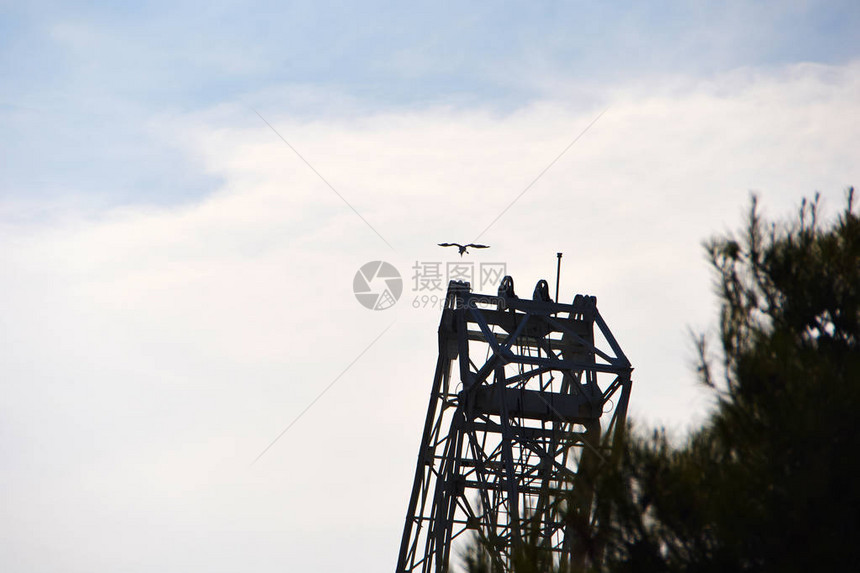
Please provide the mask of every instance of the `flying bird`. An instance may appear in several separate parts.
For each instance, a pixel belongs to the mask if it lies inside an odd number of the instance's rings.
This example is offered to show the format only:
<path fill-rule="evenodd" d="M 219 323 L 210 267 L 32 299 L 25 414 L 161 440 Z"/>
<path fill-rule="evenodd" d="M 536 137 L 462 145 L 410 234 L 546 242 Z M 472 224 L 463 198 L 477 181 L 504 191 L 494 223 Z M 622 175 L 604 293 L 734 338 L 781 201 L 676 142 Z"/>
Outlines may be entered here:
<path fill-rule="evenodd" d="M 463 254 L 468 254 L 468 247 L 477 248 L 489 248 L 489 246 L 481 244 L 477 244 L 471 243 L 466 245 L 462 245 L 458 243 L 440 243 L 437 245 L 444 247 L 451 247 L 453 246 L 458 248 L 461 258 Z"/>

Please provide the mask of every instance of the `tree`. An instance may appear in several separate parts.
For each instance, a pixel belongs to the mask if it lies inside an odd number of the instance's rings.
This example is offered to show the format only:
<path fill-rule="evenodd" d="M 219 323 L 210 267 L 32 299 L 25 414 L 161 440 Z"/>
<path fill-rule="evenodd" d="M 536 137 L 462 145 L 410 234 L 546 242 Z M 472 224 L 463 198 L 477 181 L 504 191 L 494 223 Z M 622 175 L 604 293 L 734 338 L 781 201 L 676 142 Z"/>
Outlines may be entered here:
<path fill-rule="evenodd" d="M 632 428 L 616 465 L 603 468 L 596 480 L 596 525 L 590 533 L 589 545 L 600 547 L 603 558 L 592 564 L 590 570 L 619 572 L 676 571 L 683 572 L 853 570 L 860 562 L 860 363 L 860 222 L 853 208 L 853 188 L 848 190 L 845 208 L 834 222 L 822 224 L 818 196 L 801 204 L 796 220 L 780 225 L 764 221 L 754 197 L 746 226 L 740 237 L 726 236 L 709 241 L 705 248 L 715 273 L 720 304 L 718 362 L 710 361 L 706 337 L 698 336 L 700 380 L 714 391 L 718 403 L 705 424 L 679 446 L 672 445 L 663 431 Z"/>

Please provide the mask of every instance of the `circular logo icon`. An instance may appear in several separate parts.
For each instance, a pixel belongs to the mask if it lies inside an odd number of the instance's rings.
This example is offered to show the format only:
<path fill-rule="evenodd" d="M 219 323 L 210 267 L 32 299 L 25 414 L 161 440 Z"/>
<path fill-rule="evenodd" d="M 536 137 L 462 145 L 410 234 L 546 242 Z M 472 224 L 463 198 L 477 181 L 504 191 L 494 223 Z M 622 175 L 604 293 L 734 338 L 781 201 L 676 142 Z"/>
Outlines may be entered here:
<path fill-rule="evenodd" d="M 372 261 L 365 264 L 356 272 L 353 283 L 353 290 L 357 300 L 365 307 L 372 310 L 384 310 L 393 306 L 402 294 L 403 286 L 402 278 L 396 268 L 388 262 L 382 261 Z"/>

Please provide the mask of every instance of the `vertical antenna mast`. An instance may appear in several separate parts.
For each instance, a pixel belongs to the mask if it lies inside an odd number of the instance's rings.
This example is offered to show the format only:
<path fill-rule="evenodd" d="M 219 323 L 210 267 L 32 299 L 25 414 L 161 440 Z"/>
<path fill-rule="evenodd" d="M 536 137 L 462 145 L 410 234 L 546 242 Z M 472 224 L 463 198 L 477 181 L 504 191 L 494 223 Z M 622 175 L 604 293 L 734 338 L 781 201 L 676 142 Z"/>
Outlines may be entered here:
<path fill-rule="evenodd" d="M 557 265 L 557 271 L 556 290 L 556 294 L 555 301 L 559 303 L 559 293 L 560 273 L 561 261 L 563 252 L 558 252 L 557 255 L 558 262 Z"/>

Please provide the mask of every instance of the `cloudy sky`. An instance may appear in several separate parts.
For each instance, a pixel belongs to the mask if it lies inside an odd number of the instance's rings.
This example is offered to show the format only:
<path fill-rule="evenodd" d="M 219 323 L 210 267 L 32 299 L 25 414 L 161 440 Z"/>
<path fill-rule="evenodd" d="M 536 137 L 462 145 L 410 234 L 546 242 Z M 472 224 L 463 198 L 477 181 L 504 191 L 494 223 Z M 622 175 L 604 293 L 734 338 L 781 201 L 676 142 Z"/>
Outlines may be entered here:
<path fill-rule="evenodd" d="M 394 567 L 435 360 L 438 292 L 415 290 L 414 265 L 459 260 L 436 242 L 480 239 L 492 248 L 471 254 L 471 263 L 504 263 L 523 295 L 542 277 L 554 284 L 556 252 L 564 251 L 561 298 L 590 293 L 635 367 L 631 414 L 643 423 L 664 424 L 680 435 L 703 418 L 710 402 L 695 386 L 689 330 L 712 330 L 715 304 L 701 241 L 739 226 L 752 191 L 759 195 L 768 215 L 786 217 L 803 196 L 820 190 L 828 213 L 838 210 L 846 186 L 860 184 L 860 11 L 855 2 L 683 2 L 633 3 L 529 2 L 458 4 L 361 2 L 219 3 L 145 2 L 135 4 L 0 2 L 0 294 L 0 569 L 11 572 L 384 571 Z M 354 273 L 373 259 L 391 261 L 405 278 L 402 298 L 388 311 L 367 311 L 352 295 Z M 255 458 L 313 402 L 313 406 L 254 464 Z"/>

